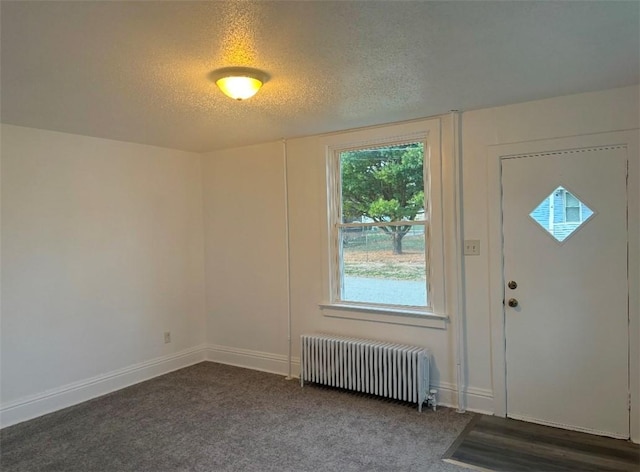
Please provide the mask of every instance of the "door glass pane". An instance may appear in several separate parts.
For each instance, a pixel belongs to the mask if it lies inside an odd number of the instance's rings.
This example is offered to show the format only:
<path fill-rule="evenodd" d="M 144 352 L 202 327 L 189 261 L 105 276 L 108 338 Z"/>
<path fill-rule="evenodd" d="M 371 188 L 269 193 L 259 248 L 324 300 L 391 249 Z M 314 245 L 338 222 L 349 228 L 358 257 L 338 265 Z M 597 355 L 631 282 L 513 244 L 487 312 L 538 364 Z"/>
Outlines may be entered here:
<path fill-rule="evenodd" d="M 562 242 L 572 234 L 593 216 L 594 212 L 564 187 L 559 186 L 536 207 L 529 215 L 536 222 L 558 241 Z"/>

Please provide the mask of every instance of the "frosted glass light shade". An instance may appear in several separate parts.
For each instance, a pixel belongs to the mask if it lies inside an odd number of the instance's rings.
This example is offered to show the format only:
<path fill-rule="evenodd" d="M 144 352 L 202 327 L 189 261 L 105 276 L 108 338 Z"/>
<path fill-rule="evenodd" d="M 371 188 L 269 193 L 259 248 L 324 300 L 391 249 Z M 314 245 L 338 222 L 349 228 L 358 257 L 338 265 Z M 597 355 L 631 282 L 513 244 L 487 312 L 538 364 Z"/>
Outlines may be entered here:
<path fill-rule="evenodd" d="M 244 100 L 249 98 L 256 94 L 268 77 L 265 73 L 251 68 L 232 67 L 217 70 L 212 73 L 212 77 L 216 84 L 224 94 L 235 100 Z"/>
<path fill-rule="evenodd" d="M 252 77 L 235 77 L 227 77 L 221 78 L 216 81 L 216 84 L 224 94 L 233 99 L 242 100 L 249 98 L 256 94 L 262 85 L 261 81 Z"/>

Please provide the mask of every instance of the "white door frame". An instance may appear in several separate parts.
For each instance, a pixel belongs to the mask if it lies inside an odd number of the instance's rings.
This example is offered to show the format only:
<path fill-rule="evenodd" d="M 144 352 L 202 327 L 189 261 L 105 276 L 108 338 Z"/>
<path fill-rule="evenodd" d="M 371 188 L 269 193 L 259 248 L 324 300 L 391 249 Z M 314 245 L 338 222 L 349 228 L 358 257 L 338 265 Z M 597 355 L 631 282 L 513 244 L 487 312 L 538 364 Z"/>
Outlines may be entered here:
<path fill-rule="evenodd" d="M 494 415 L 503 417 L 507 415 L 505 327 L 503 264 L 501 167 L 502 157 L 564 149 L 621 145 L 626 145 L 629 164 L 628 198 L 629 270 L 629 315 L 630 319 L 629 332 L 630 360 L 631 412 L 630 436 L 635 443 L 640 442 L 640 299 L 639 293 L 640 283 L 640 162 L 638 145 L 640 136 L 639 130 L 634 130 L 594 134 L 488 146 L 488 234 L 490 307 L 491 323 L 492 378 L 494 401 Z M 576 147 L 576 138 L 581 139 Z"/>

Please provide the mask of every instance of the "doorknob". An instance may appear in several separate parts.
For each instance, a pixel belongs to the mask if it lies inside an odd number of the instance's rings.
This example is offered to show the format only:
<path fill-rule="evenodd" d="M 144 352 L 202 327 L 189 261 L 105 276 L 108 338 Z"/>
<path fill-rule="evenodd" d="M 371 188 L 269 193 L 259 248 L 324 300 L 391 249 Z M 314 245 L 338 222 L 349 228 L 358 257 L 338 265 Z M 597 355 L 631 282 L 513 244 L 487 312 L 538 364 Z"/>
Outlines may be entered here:
<path fill-rule="evenodd" d="M 518 285 L 517 284 L 516 282 L 512 280 L 513 281 L 509 281 L 507 285 L 509 289 L 516 289 Z"/>
<path fill-rule="evenodd" d="M 510 298 L 508 301 L 508 305 L 511 307 L 517 307 L 519 303 L 518 304 L 518 300 L 514 298 Z"/>

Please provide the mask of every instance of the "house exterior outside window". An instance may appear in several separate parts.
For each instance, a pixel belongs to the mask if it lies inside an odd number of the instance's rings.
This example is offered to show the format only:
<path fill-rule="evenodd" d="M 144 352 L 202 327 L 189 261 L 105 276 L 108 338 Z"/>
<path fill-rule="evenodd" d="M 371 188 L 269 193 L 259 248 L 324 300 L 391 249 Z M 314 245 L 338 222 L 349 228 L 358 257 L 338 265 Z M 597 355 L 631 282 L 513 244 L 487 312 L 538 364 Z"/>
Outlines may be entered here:
<path fill-rule="evenodd" d="M 536 207 L 530 214 L 531 218 L 536 222 L 559 242 L 563 242 L 588 220 L 594 215 L 594 212 L 576 196 L 564 187 L 559 186 Z"/>

